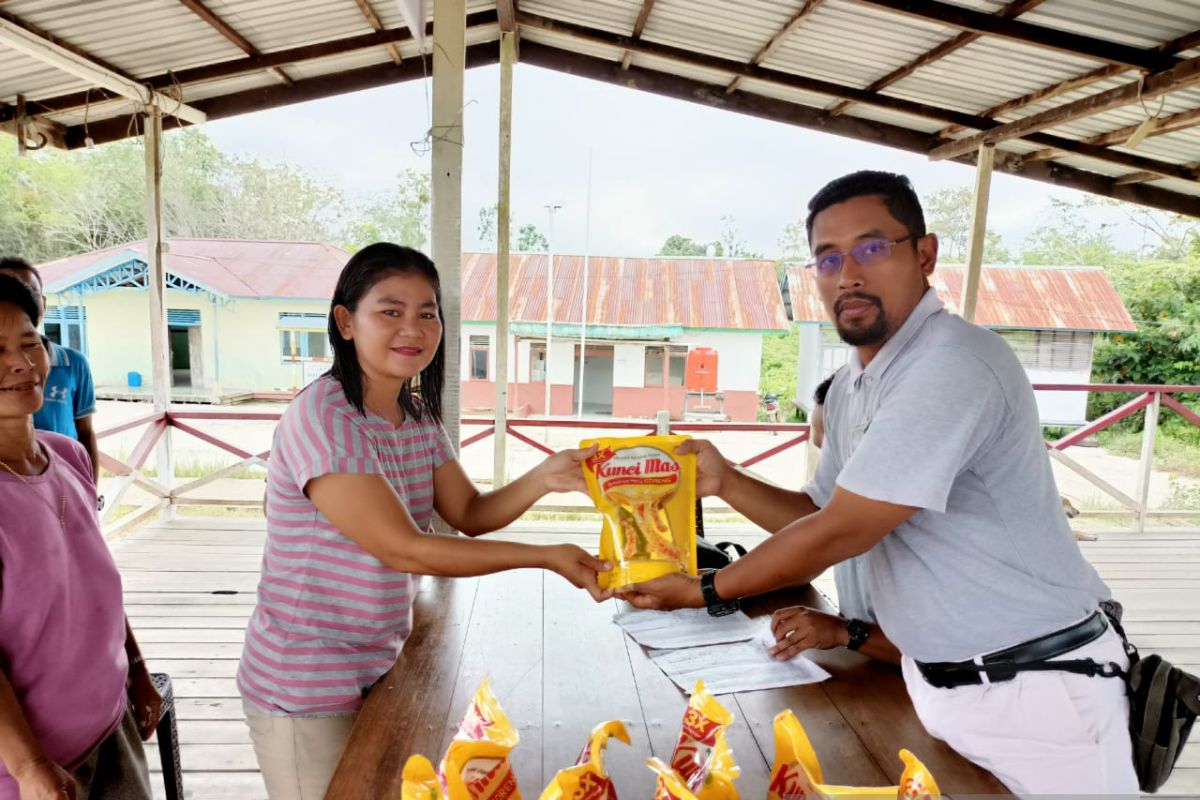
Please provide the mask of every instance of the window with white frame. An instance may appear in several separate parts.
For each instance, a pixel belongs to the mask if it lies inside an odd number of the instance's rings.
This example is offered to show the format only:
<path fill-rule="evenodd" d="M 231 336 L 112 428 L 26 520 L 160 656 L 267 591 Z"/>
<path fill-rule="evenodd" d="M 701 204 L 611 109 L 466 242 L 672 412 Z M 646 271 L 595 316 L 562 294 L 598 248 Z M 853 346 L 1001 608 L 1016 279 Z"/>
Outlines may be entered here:
<path fill-rule="evenodd" d="M 489 362 L 490 338 L 485 335 L 470 335 L 469 340 L 469 363 L 471 380 L 489 380 L 488 366 Z"/>
<path fill-rule="evenodd" d="M 1011 346 L 1023 367 L 1028 370 L 1063 372 L 1088 372 L 1091 367 L 1094 338 L 1092 332 L 1042 330 L 1022 330 L 1018 331 L 1004 331 L 1000 334 Z"/>
<path fill-rule="evenodd" d="M 326 315 L 317 313 L 279 313 L 279 327 L 281 360 L 285 362 L 324 361 L 333 360 L 326 329 L 327 319 Z"/>

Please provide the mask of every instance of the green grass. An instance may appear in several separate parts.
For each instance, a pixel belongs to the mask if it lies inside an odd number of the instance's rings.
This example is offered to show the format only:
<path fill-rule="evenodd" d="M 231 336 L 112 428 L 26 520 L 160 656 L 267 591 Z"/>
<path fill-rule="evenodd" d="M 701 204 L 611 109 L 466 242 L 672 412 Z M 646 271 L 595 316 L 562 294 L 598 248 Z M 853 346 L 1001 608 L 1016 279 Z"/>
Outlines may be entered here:
<path fill-rule="evenodd" d="M 1156 438 L 1154 460 L 1155 468 L 1178 476 L 1200 478 L 1200 446 L 1168 435 L 1159 430 Z M 1114 454 L 1134 458 L 1140 458 L 1143 435 L 1137 432 L 1117 431 L 1106 430 L 1098 433 L 1097 437 L 1102 447 Z"/>
<path fill-rule="evenodd" d="M 200 478 L 216 472 L 229 466 L 229 462 L 214 458 L 193 458 L 176 459 L 175 474 L 177 478 Z M 232 479 L 250 479 L 263 480 L 266 476 L 265 468 L 254 466 L 240 468 L 224 477 Z M 157 477 L 157 469 L 151 466 L 142 468 L 142 474 L 148 477 Z M 125 463 L 129 454 L 122 452 L 113 457 Z M 101 477 L 112 477 L 111 473 L 102 469 Z"/>

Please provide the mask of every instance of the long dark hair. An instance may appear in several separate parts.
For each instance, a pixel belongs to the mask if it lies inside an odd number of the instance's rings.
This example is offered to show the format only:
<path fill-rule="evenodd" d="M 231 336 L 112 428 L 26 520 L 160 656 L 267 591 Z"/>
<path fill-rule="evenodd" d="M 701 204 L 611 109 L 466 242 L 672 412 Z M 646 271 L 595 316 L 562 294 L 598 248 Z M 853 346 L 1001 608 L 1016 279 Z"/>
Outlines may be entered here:
<path fill-rule="evenodd" d="M 368 246 L 353 255 L 342 270 L 333 295 L 328 321 L 328 335 L 334 356 L 333 365 L 328 374 L 340 383 L 349 402 L 364 415 L 364 377 L 353 340 L 343 339 L 332 310 L 339 305 L 354 313 L 364 295 L 377 283 L 393 274 L 415 273 L 424 277 L 431 284 L 437 303 L 437 314 L 444 330 L 431 363 L 417 377 L 405 379 L 397 399 L 406 416 L 421 419 L 426 412 L 439 424 L 442 419 L 442 396 L 445 377 L 445 321 L 441 304 L 440 278 L 433 262 L 424 254 L 414 249 L 386 242 L 379 242 Z"/>

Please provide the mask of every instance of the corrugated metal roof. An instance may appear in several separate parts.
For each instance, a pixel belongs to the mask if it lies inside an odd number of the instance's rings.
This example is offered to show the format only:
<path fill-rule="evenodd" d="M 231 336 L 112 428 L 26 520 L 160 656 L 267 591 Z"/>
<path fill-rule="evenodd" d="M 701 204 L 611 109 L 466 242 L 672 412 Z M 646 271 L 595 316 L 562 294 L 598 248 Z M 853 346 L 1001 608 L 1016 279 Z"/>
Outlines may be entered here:
<path fill-rule="evenodd" d="M 338 277 L 350 254 L 326 243 L 201 239 L 169 239 L 165 261 L 167 271 L 227 297 L 326 299 L 331 297 Z M 145 261 L 145 240 L 129 244 L 69 257 L 38 266 L 48 290 L 61 290 L 94 273 L 96 269 L 124 253 L 129 253 Z"/>
<path fill-rule="evenodd" d="M 982 271 L 976 313 L 976 323 L 991 328 L 1098 331 L 1134 331 L 1136 326 L 1105 272 L 1098 268 L 1068 268 L 985 266 Z M 828 323 L 829 319 L 818 293 L 815 274 L 801 266 L 788 266 L 787 277 L 793 316 L 796 321 Z M 965 279 L 965 267 L 939 265 L 931 277 L 931 284 L 950 312 L 959 314 Z"/>
<path fill-rule="evenodd" d="M 631 258 L 590 257 L 588 268 L 588 324 L 641 326 L 654 325 L 678 325 L 689 328 L 786 331 L 787 320 L 773 262 L 758 260 Z M 546 321 L 548 257 L 544 254 L 512 255 L 510 263 L 510 320 L 533 322 Z M 462 320 L 467 321 L 494 321 L 496 317 L 496 254 L 463 254 Z M 583 319 L 583 256 L 555 256 L 553 317 L 556 322 L 579 324 Z"/>
<path fill-rule="evenodd" d="M 240 49 L 175 0 L 3 0 L 3 12 L 40 28 L 140 79 L 243 58 Z M 763 61 L 764 68 L 856 88 L 865 87 L 960 34 L 957 27 L 853 0 L 823 0 Z M 987 34 L 946 56 L 930 62 L 880 92 L 884 95 L 972 115 L 1103 66 L 1094 58 Z M 807 3 L 802 0 L 656 0 L 640 37 L 644 42 L 737 64 L 749 63 Z M 1200 28 L 1200 0 L 1046 0 L 1021 16 L 1018 22 L 1082 34 L 1092 38 L 1149 50 Z M 208 7 L 264 54 L 366 34 L 373 28 L 352 0 L 206 0 Z M 630 35 L 646 0 L 522 0 L 520 11 L 607 34 Z M 0 102 L 10 103 L 19 92 L 34 102 L 84 91 L 86 83 L 0 45 Z M 392 63 L 387 47 L 376 46 L 311 61 L 283 65 L 284 72 L 297 81 Z M 1085 139 L 1135 124 L 1159 107 L 1156 99 L 1143 108 L 1137 103 L 1058 126 L 1047 132 L 1071 139 Z M 209 101 L 227 94 L 280 86 L 278 77 L 261 71 L 182 85 L 184 102 Z M 1134 153 L 1171 164 L 1190 163 L 1200 158 L 1200 127 L 1147 139 Z M 522 38 L 559 49 L 612 61 L 624 58 L 624 48 L 524 24 Z M 733 75 L 713 64 L 690 64 L 652 54 L 634 54 L 633 65 L 713 85 L 728 85 Z M 827 110 L 840 100 L 824 93 L 745 78 L 737 91 Z M 997 119 L 1007 122 L 1135 81 L 1136 69 L 1002 114 Z M 941 121 L 899 110 L 853 104 L 846 115 L 930 135 L 945 126 Z M 1057 163 L 1102 175 L 1128 175 L 1140 169 L 1072 155 L 1055 157 Z M 1200 108 L 1200 88 L 1173 92 L 1163 103 L 1163 115 Z M 395 0 L 370 0 L 383 25 L 394 31 L 405 24 Z M 94 102 L 87 113 L 91 123 L 131 112 L 130 102 Z M 1183 195 L 1200 195 L 1200 181 L 1158 180 L 1146 184 Z M 1009 0 L 947 0 L 955 5 L 981 13 L 998 14 Z M 498 39 L 497 26 L 479 25 L 467 35 L 469 44 Z M 46 116 L 71 127 L 81 124 L 83 110 L 75 107 Z M 999 144 L 1000 150 L 1017 154 L 1039 149 L 1018 140 Z M 496 0 L 467 0 L 468 13 L 496 9 Z M 416 51 L 411 41 L 397 44 L 407 61 Z M 921 139 L 904 139 L 905 148 L 922 150 Z M 275 92 L 270 102 L 286 102 L 286 92 Z M 881 138 L 862 125 L 863 138 Z M 1200 45 L 1183 55 L 1200 56 Z M 1042 177 L 1062 183 L 1063 174 Z M 700 93 L 707 103 L 720 96 Z M 434 0 L 424 0 L 431 16 Z"/>

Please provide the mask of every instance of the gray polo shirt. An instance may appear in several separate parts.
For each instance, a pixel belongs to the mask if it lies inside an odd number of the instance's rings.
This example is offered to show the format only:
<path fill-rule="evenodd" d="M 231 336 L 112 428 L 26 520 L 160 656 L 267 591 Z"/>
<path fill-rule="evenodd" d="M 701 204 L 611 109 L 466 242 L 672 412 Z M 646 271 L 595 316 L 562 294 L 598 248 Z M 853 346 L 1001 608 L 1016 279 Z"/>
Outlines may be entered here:
<path fill-rule="evenodd" d="M 1033 390 L 1013 351 L 1000 337 L 946 312 L 931 288 L 903 325 L 864 369 L 856 354 L 832 381 L 825 407 L 826 439 L 816 474 L 805 490 L 819 507 L 828 504 L 836 485 L 867 498 L 919 508 L 916 513 L 861 557 L 866 586 L 880 624 L 902 653 L 919 661 L 958 661 L 991 652 L 1061 629 L 1083 618 L 1111 594 L 1070 536 L 1041 434 Z"/>

